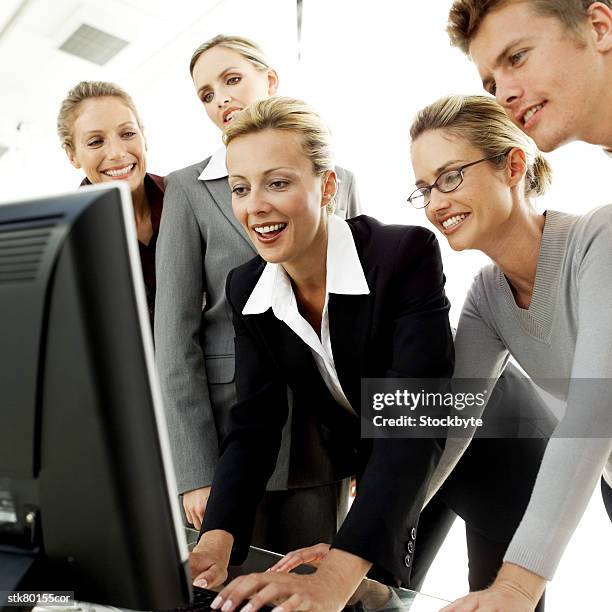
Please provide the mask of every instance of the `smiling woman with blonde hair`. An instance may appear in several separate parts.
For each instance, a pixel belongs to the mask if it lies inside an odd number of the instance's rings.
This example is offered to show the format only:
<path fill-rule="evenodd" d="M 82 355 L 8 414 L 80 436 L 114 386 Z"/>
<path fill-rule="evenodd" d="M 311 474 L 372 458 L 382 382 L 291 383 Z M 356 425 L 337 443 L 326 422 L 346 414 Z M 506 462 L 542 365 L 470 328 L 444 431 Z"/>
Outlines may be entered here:
<path fill-rule="evenodd" d="M 82 81 L 70 90 L 61 105 L 57 120 L 57 131 L 63 148 L 73 166 L 86 174 L 81 185 L 121 180 L 127 181 L 131 192 L 143 274 L 150 316 L 153 321 L 156 285 L 155 268 L 155 253 L 163 203 L 164 181 L 162 177 L 147 172 L 146 149 L 142 122 L 131 97 L 116 84 L 102 81 Z"/>
<path fill-rule="evenodd" d="M 234 375 L 234 331 L 224 290 L 228 271 L 253 257 L 257 253 L 243 228 L 233 216 L 225 160 L 226 152 L 223 146 L 201 162 L 170 174 L 168 178 L 157 260 L 158 284 L 155 333 L 157 364 L 168 422 L 177 480 L 188 522 L 200 528 L 218 458 L 219 446 L 228 431 L 230 407 L 236 402 L 236 381 Z M 255 544 L 268 549 L 283 552 L 322 539 L 329 542 L 346 511 L 348 502 L 348 484 L 337 478 L 330 466 L 329 451 L 323 435 L 307 412 L 293 404 L 283 441 L 283 451 L 260 508 L 255 528 Z M 219 130 L 219 136 L 230 126 L 236 113 L 257 100 L 269 98 L 277 93 L 279 77 L 257 44 L 243 37 L 219 35 L 205 42 L 194 51 L 189 66 L 195 91 L 207 116 Z M 336 215 L 350 217 L 359 213 L 359 201 L 353 174 L 339 167 L 335 169 L 340 179 L 336 202 Z"/>
<path fill-rule="evenodd" d="M 612 479 L 612 413 L 605 381 L 612 379 L 612 330 L 607 323 L 612 294 L 609 271 L 612 267 L 612 206 L 606 206 L 580 217 L 552 210 L 538 213 L 531 200 L 544 192 L 550 181 L 550 168 L 531 140 L 515 125 L 494 100 L 481 96 L 451 96 L 438 101 L 420 111 L 412 127 L 412 160 L 417 182 L 410 200 L 417 208 L 425 208 L 426 216 L 455 250 L 480 249 L 494 262 L 478 273 L 463 306 L 456 337 L 456 377 L 497 379 L 512 355 L 538 386 L 566 403 L 566 417 L 559 423 L 543 457 L 528 507 L 505 553 L 503 565 L 491 588 L 462 599 L 444 610 L 455 612 L 474 609 L 531 611 L 555 571 L 566 546 L 603 471 L 602 488 L 609 498 Z M 446 447 L 442 463 L 455 461 L 463 448 L 453 444 Z"/>
<path fill-rule="evenodd" d="M 221 591 L 211 607 L 234 611 L 248 598 L 251 608 L 273 601 L 287 612 L 295 609 L 340 610 L 367 573 L 390 584 L 409 583 L 420 511 L 442 447 L 437 439 L 361 438 L 361 379 L 399 377 L 429 378 L 451 377 L 453 364 L 452 338 L 439 249 L 433 234 L 426 228 L 383 224 L 365 214 L 345 221 L 328 211 L 338 187 L 329 131 L 319 116 L 307 104 L 291 98 L 272 98 L 254 103 L 234 116 L 225 133 L 233 213 L 259 255 L 229 273 L 226 292 L 236 331 L 236 376 L 238 395 L 212 487 L 199 542 L 189 561 L 196 586 L 217 586 L 226 579 L 228 563 L 241 563 L 248 549 L 255 510 L 278 457 L 283 427 L 288 417 L 287 386 L 325 432 L 333 455 L 333 469 L 341 479 L 356 473 L 359 493 L 314 576 L 267 572 L 237 579 Z"/>

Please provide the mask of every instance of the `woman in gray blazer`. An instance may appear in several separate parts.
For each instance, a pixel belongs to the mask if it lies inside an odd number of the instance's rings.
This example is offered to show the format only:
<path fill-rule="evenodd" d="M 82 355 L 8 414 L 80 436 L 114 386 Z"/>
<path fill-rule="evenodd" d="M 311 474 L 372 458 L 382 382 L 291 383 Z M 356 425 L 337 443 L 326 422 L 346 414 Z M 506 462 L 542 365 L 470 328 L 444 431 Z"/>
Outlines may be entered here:
<path fill-rule="evenodd" d="M 227 433 L 230 408 L 236 401 L 234 378 L 234 334 L 229 307 L 225 297 L 225 282 L 229 271 L 256 256 L 256 250 L 233 214 L 225 164 L 225 151 L 223 147 L 204 161 L 172 173 L 167 178 L 164 207 L 157 249 L 157 284 L 155 334 L 157 363 L 166 411 L 179 489 L 188 522 L 200 529 L 218 457 L 219 443 Z M 283 436 L 283 442 L 276 469 L 268 484 L 268 492 L 261 503 L 253 544 L 281 552 L 322 540 L 331 541 L 347 509 L 347 484 L 338 477 L 325 450 L 325 438 L 307 411 L 294 402 Z M 209 117 L 221 131 L 230 123 L 234 114 L 254 101 L 275 95 L 279 77 L 256 44 L 242 37 L 217 36 L 199 46 L 191 57 L 190 70 L 197 93 Z M 344 218 L 359 214 L 359 202 L 354 180 L 350 172 L 337 167 L 340 185 L 335 212 Z"/>

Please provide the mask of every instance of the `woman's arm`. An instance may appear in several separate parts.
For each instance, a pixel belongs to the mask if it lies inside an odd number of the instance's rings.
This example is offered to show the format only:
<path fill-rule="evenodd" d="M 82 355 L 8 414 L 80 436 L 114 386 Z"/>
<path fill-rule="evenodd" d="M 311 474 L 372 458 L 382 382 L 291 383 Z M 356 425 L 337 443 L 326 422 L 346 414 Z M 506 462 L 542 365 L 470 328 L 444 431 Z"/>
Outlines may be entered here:
<path fill-rule="evenodd" d="M 527 510 L 505 556 L 505 561 L 521 566 L 547 579 L 551 579 L 567 544 L 584 511 L 605 464 L 612 450 L 612 409 L 610 399 L 612 372 L 612 327 L 608 324 L 612 292 L 610 273 L 612 266 L 612 223 L 605 220 L 603 210 L 591 220 L 588 235 L 580 252 L 576 254 L 578 270 L 578 331 L 567 399 L 566 416 L 559 424 L 547 447 Z M 605 438 L 594 438 L 598 431 Z"/>

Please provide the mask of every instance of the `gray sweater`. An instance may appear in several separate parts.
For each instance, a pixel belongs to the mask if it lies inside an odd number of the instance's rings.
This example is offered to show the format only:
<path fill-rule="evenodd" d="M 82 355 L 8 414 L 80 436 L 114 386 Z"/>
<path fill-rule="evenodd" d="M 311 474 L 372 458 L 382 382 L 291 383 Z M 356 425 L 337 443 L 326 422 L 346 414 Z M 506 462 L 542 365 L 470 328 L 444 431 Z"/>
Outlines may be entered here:
<path fill-rule="evenodd" d="M 456 338 L 456 361 L 455 376 L 459 378 L 496 378 L 502 371 L 510 353 L 538 386 L 566 402 L 566 415 L 571 418 L 571 434 L 578 437 L 552 437 L 546 450 L 528 507 L 504 558 L 550 580 L 604 468 L 606 481 L 612 484 L 612 439 L 593 437 L 593 422 L 597 418 L 598 430 L 609 436 L 612 426 L 612 405 L 606 405 L 603 411 L 585 400 L 584 383 L 574 379 L 612 379 L 612 325 L 609 318 L 612 305 L 612 206 L 606 206 L 583 216 L 574 216 L 554 211 L 547 211 L 531 304 L 528 309 L 518 308 L 506 278 L 496 265 L 488 265 L 477 275 L 463 307 Z M 450 440 L 433 481 L 436 487 L 456 462 L 467 445 L 467 440 Z"/>

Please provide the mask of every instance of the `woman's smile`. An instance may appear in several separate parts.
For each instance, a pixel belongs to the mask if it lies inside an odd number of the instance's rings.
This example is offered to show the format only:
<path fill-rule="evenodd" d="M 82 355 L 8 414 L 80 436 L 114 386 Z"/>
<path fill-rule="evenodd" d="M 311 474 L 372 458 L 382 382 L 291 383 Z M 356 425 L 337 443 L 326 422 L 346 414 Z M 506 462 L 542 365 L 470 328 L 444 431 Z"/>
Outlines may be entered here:
<path fill-rule="evenodd" d="M 446 235 L 455 232 L 462 227 L 469 217 L 471 213 L 467 212 L 462 213 L 454 213 L 447 215 L 443 218 L 439 220 L 439 225 L 442 232 Z"/>
<path fill-rule="evenodd" d="M 287 226 L 287 223 L 269 223 L 262 223 L 252 226 L 252 228 L 256 234 L 256 237 L 258 241 L 265 244 L 275 242 L 283 232 Z"/>

